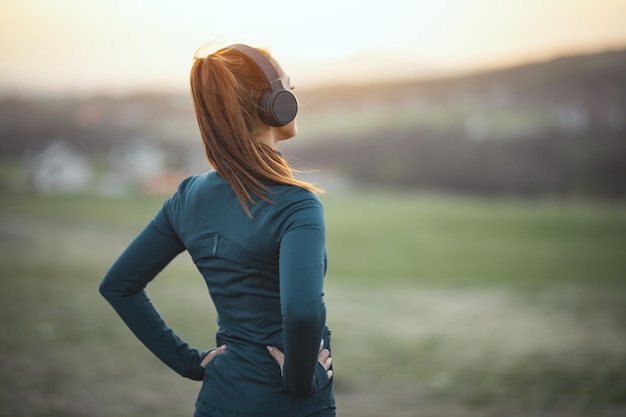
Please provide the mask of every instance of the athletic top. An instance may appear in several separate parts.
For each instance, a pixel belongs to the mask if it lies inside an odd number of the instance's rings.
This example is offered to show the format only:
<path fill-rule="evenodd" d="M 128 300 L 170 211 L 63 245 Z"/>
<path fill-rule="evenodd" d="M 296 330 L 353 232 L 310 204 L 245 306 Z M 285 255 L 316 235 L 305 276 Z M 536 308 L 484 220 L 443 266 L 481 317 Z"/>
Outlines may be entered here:
<path fill-rule="evenodd" d="M 302 187 L 270 184 L 269 202 L 260 199 L 250 206 L 251 218 L 245 211 L 228 182 L 214 170 L 205 174 L 186 178 L 149 223 L 135 238 L 110 268 L 100 285 L 100 291 L 138 338 L 162 361 L 182 376 L 203 382 L 196 405 L 196 416 L 247 416 L 298 417 L 335 407 L 332 385 L 317 358 L 321 339 L 330 351 L 330 333 L 325 324 L 326 311 L 323 296 L 323 281 L 326 270 L 325 227 L 323 207 L 316 195 Z M 206 354 L 190 347 L 166 325 L 145 293 L 145 286 L 173 259 L 186 249 L 206 283 L 218 315 L 216 346 L 227 345 L 225 353 L 216 355 L 205 370 L 199 365 Z M 267 344 L 275 346 L 285 353 L 284 373 L 266 349 Z"/>

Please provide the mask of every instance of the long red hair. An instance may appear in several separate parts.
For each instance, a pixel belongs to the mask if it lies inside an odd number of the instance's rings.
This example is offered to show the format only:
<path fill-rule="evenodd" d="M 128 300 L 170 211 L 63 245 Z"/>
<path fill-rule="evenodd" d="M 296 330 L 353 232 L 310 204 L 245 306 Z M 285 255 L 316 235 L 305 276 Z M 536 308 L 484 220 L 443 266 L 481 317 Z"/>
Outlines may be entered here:
<path fill-rule="evenodd" d="M 270 88 L 269 83 L 257 65 L 249 58 L 240 52 L 229 48 L 224 48 L 205 57 L 195 57 L 190 76 L 192 97 L 199 128 L 208 161 L 218 173 L 224 177 L 232 187 L 246 212 L 250 215 L 248 204 L 254 204 L 253 195 L 266 201 L 271 201 L 268 196 L 270 190 L 266 182 L 298 186 L 319 193 L 324 191 L 311 184 L 295 179 L 291 168 L 282 156 L 273 149 L 257 140 L 255 134 L 263 124 L 259 112 L 259 102 L 263 93 Z M 270 54 L 263 50 L 258 50 L 270 59 Z"/>

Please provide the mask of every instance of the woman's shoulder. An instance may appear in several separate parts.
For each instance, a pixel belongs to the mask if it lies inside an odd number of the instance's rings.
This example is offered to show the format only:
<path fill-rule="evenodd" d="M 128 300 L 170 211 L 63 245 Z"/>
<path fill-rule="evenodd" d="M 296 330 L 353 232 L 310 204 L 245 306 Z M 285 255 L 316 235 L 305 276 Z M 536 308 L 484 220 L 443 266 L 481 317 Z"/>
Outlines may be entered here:
<path fill-rule="evenodd" d="M 282 203 L 298 202 L 299 201 L 308 200 L 312 202 L 315 202 L 321 205 L 321 201 L 316 193 L 312 191 L 296 185 L 278 185 L 274 187 L 274 198 L 274 199 Z M 270 195 L 271 199 L 273 196 Z"/>
<path fill-rule="evenodd" d="M 316 219 L 316 221 L 323 222 L 324 214 L 324 207 L 318 195 L 310 190 L 294 185 L 280 186 L 280 193 L 269 197 L 274 201 L 273 205 L 281 218 L 288 220 L 300 219 L 308 222 Z"/>
<path fill-rule="evenodd" d="M 199 198 L 205 198 L 211 194 L 210 189 L 214 188 L 224 181 L 219 177 L 215 171 L 210 171 L 205 173 L 190 175 L 181 180 L 176 190 L 169 198 L 165 204 L 170 208 L 175 208 L 179 209 L 185 206 L 189 203 L 195 201 Z"/>
<path fill-rule="evenodd" d="M 221 183 L 224 182 L 223 178 L 217 174 L 217 172 L 213 170 L 203 173 L 190 175 L 186 177 L 179 183 L 177 191 L 179 193 L 184 193 L 193 190 L 198 187 L 203 187 L 208 185 Z"/>

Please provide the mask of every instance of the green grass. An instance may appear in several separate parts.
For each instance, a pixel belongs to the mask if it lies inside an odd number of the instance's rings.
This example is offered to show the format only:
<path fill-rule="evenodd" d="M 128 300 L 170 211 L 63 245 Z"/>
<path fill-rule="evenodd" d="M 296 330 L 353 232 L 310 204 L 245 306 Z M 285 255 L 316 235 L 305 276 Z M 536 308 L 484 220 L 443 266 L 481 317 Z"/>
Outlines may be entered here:
<path fill-rule="evenodd" d="M 558 416 L 612 416 L 626 413 L 626 277 L 626 205 L 579 202 L 498 200 L 383 193 L 324 195 L 328 227 L 329 270 L 326 283 L 328 322 L 332 329 L 337 398 L 341 416 Z M 21 195 L 2 195 L 0 205 L 0 416 L 190 416 L 199 385 L 173 374 L 138 343 L 97 292 L 98 283 L 112 261 L 162 204 L 163 197 L 118 199 Z M 203 282 L 186 255 L 180 256 L 149 287 L 150 296 L 169 324 L 192 345 L 201 349 L 212 346 L 216 318 Z"/>
<path fill-rule="evenodd" d="M 326 198 L 329 244 L 333 273 L 343 278 L 374 283 L 382 279 L 393 282 L 505 285 L 553 285 L 557 282 L 589 282 L 610 284 L 622 280 L 626 265 L 626 212 L 622 206 L 547 201 L 529 202 L 505 200 L 483 200 L 426 196 L 382 194 L 374 195 L 363 194 L 344 198 Z"/>

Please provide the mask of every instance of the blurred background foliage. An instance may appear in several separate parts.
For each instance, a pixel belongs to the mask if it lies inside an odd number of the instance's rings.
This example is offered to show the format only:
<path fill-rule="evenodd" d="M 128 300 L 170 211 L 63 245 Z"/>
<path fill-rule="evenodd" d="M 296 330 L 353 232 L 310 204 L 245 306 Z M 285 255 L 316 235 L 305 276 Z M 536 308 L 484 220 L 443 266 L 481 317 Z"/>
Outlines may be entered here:
<path fill-rule="evenodd" d="M 618 50 L 588 55 L 572 56 L 545 62 L 451 78 L 353 86 L 339 85 L 298 92 L 301 107 L 298 136 L 284 145 L 283 150 L 302 170 L 321 169 L 327 186 L 351 184 L 399 189 L 442 191 L 489 195 L 624 198 L 626 194 L 625 176 L 626 88 L 626 51 Z M 5 167 L 1 186 L 6 190 L 25 187 L 63 189 L 64 184 L 50 184 L 52 175 L 62 182 L 63 173 L 56 165 L 75 166 L 80 158 L 84 161 L 80 176 L 88 178 L 75 188 L 103 193 L 124 192 L 124 186 L 158 187 L 163 182 L 206 169 L 189 94 L 142 94 L 127 96 L 97 96 L 42 99 L 7 97 L 0 99 L 0 149 Z M 10 177 L 7 166 L 28 167 L 25 178 Z"/>
<path fill-rule="evenodd" d="M 329 325 L 333 328 L 333 349 L 338 403 L 341 416 L 614 416 L 626 414 L 626 279 L 626 50 L 615 50 L 451 78 L 353 86 L 339 85 L 297 92 L 301 106 L 298 136 L 280 147 L 287 158 L 308 178 L 329 190 L 323 197 L 328 223 L 329 270 L 326 283 Z M 171 373 L 134 339 L 96 292 L 99 281 L 118 254 L 151 217 L 184 176 L 207 170 L 188 94 L 150 94 L 47 98 L 8 96 L 0 98 L 0 324 L 0 416 L 190 416 L 198 386 Z M 215 314 L 200 278 L 186 255 L 180 256 L 149 286 L 149 294 L 170 325 L 194 346 L 202 350 L 214 344 Z"/>

